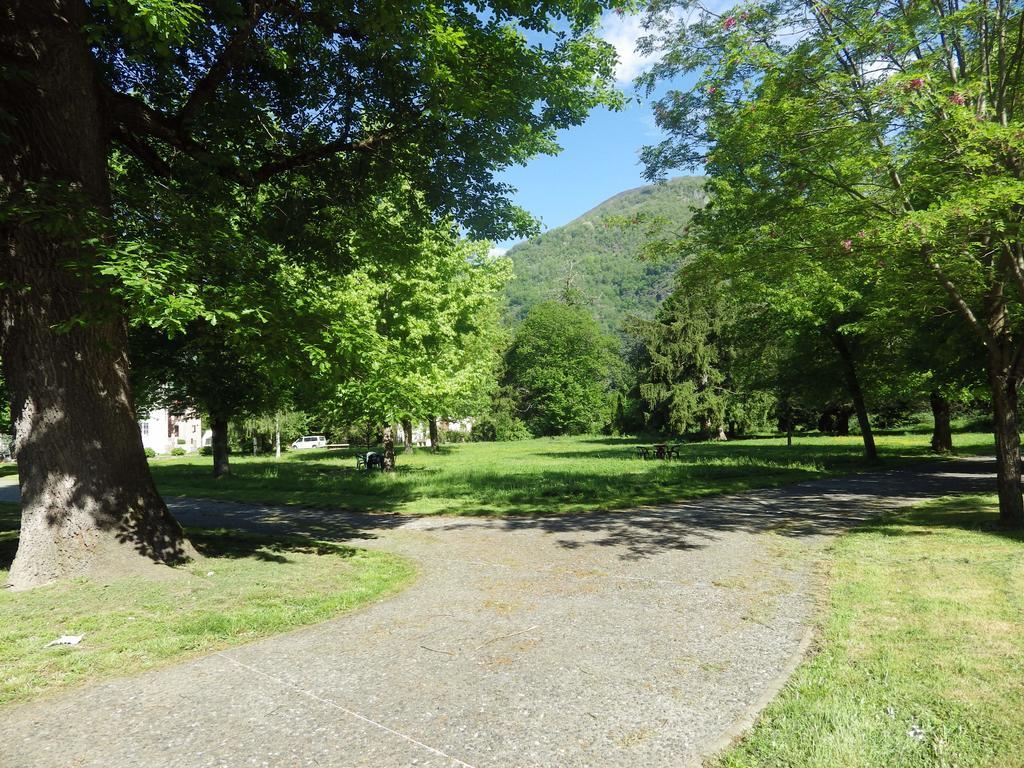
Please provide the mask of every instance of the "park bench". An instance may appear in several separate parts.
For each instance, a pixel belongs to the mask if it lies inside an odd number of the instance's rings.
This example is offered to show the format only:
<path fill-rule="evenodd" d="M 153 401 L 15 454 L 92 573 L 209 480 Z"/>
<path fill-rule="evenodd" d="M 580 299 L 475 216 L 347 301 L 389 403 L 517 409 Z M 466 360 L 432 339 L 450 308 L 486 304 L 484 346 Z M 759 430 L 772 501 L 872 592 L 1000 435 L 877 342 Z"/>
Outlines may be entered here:
<path fill-rule="evenodd" d="M 330 443 L 324 446 L 326 450 L 338 450 L 345 449 L 349 447 L 349 443 Z"/>

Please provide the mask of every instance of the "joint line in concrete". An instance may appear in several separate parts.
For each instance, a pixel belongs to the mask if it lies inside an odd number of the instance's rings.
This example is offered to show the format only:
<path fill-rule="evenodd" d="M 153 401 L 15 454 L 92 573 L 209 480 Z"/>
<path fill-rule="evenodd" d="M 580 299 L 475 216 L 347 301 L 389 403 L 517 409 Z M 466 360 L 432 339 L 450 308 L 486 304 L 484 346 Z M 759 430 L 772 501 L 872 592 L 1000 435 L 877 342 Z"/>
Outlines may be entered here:
<path fill-rule="evenodd" d="M 385 725 L 361 714 L 295 685 L 287 681 L 234 659 L 222 652 L 215 653 L 234 665 L 263 677 L 283 687 L 288 688 L 325 705 L 332 707 L 350 716 L 400 738 L 432 753 L 451 761 L 461 768 L 473 768 L 475 767 L 455 757 Z"/>

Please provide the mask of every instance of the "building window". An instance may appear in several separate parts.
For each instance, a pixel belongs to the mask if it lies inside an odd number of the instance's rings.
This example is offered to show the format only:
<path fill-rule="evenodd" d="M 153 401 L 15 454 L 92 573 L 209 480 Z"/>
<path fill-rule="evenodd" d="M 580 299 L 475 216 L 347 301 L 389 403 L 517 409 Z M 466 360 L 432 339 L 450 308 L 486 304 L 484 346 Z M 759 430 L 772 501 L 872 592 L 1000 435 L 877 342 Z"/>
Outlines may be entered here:
<path fill-rule="evenodd" d="M 145 422 L 142 422 L 140 426 L 141 426 L 141 434 L 145 436 L 149 436 L 149 421 Z"/>

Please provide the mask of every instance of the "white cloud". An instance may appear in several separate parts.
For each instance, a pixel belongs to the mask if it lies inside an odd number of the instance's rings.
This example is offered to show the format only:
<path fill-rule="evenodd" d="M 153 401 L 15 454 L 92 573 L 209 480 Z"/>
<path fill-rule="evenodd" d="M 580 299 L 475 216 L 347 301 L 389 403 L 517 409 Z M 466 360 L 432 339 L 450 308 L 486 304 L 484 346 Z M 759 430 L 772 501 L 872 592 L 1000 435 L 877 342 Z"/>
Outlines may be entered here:
<path fill-rule="evenodd" d="M 642 25 L 642 17 L 637 14 L 626 14 L 620 15 L 614 12 L 608 12 L 602 17 L 601 38 L 615 47 L 618 57 L 615 75 L 617 83 L 624 84 L 629 83 L 646 68 L 656 60 L 656 55 L 639 55 L 636 50 L 637 40 L 647 34 Z"/>
<path fill-rule="evenodd" d="M 492 247 L 489 252 L 490 257 L 497 257 L 504 256 L 508 252 L 509 248 L 496 247 Z"/>

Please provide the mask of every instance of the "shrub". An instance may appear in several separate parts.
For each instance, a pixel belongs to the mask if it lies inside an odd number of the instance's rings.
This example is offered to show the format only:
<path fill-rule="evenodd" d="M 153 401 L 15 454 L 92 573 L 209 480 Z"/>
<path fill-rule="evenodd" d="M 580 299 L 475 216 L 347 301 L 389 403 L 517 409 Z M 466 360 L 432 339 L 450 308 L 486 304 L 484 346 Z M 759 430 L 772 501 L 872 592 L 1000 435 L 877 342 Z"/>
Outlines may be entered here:
<path fill-rule="evenodd" d="M 199 450 L 200 455 L 205 456 L 213 456 L 213 450 L 212 446 L 204 445 Z"/>
<path fill-rule="evenodd" d="M 157 455 L 154 449 L 149 447 L 144 448 L 144 453 L 147 458 L 153 458 Z"/>
<path fill-rule="evenodd" d="M 176 456 L 182 456 L 186 454 L 185 449 L 179 446 L 175 446 L 171 451 L 171 455 Z"/>
<path fill-rule="evenodd" d="M 471 439 L 475 441 L 510 441 L 528 439 L 533 436 L 526 424 L 521 419 L 506 412 L 499 412 L 480 417 L 473 425 Z"/>
<path fill-rule="evenodd" d="M 463 443 L 468 442 L 471 438 L 470 432 L 455 430 L 441 430 L 439 433 L 439 441 L 441 444 L 448 443 Z"/>

